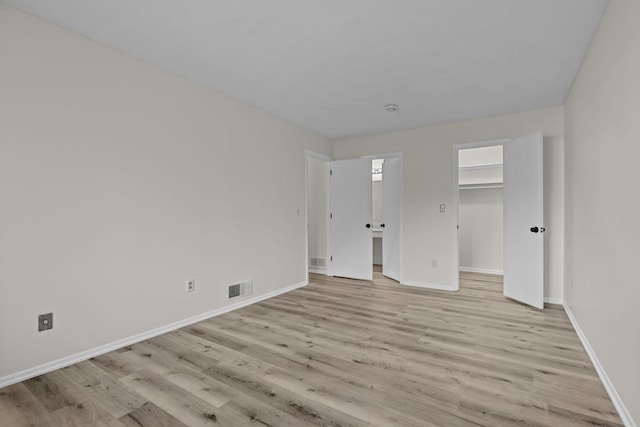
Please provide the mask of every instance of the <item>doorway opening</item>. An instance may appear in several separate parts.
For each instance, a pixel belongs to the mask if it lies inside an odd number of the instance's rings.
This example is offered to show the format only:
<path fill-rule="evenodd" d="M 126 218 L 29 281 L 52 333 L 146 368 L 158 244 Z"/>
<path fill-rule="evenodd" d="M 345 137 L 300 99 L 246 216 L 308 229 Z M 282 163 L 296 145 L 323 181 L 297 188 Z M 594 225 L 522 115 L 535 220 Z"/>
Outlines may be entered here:
<path fill-rule="evenodd" d="M 305 159 L 306 203 L 306 269 L 308 282 L 308 273 L 329 274 L 330 261 L 329 248 L 329 180 L 328 176 L 330 157 L 307 150 Z"/>
<path fill-rule="evenodd" d="M 402 153 L 388 153 L 384 154 L 365 156 L 371 163 L 372 207 L 371 206 L 373 265 L 373 271 L 397 282 L 402 282 L 403 222 L 403 191 L 404 186 L 403 157 Z"/>
<path fill-rule="evenodd" d="M 328 157 L 306 152 L 306 262 L 307 272 L 372 281 L 374 268 L 381 268 L 383 275 L 398 282 L 402 282 L 403 202 L 403 162 L 402 153 L 390 153 L 366 156 L 360 158 L 332 161 Z M 376 239 L 375 262 L 373 245 Z M 374 190 L 376 194 L 375 204 L 373 198 Z"/>
<path fill-rule="evenodd" d="M 503 294 L 503 144 L 458 150 L 458 269 L 460 287 L 464 287 L 466 280 L 481 281 L 497 292 Z"/>
<path fill-rule="evenodd" d="M 382 272 L 383 260 L 383 232 L 385 226 L 383 218 L 383 190 L 382 186 L 383 182 L 383 169 L 384 159 L 372 159 L 372 227 L 373 249 L 373 267 L 374 272 Z"/>
<path fill-rule="evenodd" d="M 508 298 L 540 309 L 544 308 L 544 232 L 543 155 L 543 135 L 540 131 L 509 139 L 454 145 L 453 150 L 454 169 L 453 208 L 453 271 L 454 289 L 459 289 L 459 266 L 470 267 L 469 265 L 461 265 L 459 248 L 460 234 L 459 200 L 462 191 L 478 191 L 476 190 L 461 190 L 459 186 L 460 174 L 460 155 L 464 150 L 502 145 L 502 163 L 503 177 L 502 184 L 503 210 L 502 266 L 503 274 L 503 295 Z M 488 182 L 476 182 L 476 185 L 486 185 Z"/>

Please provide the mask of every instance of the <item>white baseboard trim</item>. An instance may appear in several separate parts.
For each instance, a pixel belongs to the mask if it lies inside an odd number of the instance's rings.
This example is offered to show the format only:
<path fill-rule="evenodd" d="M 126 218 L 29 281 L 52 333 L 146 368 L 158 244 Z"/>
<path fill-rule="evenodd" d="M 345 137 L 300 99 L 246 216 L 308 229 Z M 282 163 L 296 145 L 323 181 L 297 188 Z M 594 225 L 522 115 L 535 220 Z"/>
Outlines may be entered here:
<path fill-rule="evenodd" d="M 309 267 L 309 272 L 312 273 L 324 275 L 328 275 L 328 270 L 325 268 L 319 268 Z"/>
<path fill-rule="evenodd" d="M 297 289 L 308 285 L 306 281 L 254 297 L 245 299 L 236 303 L 207 312 L 182 320 L 125 338 L 65 357 L 8 375 L 0 377 L 0 388 L 4 387 L 86 360 L 153 337 L 232 311 Z"/>
<path fill-rule="evenodd" d="M 544 299 L 544 303 L 555 304 L 559 305 L 563 305 L 564 304 L 564 300 L 561 298 L 557 298 L 545 297 Z"/>
<path fill-rule="evenodd" d="M 437 290 L 454 291 L 458 291 L 459 289 L 451 285 L 432 284 L 430 283 L 411 281 L 402 281 L 401 284 L 406 286 L 410 286 L 423 288 Z"/>
<path fill-rule="evenodd" d="M 459 267 L 459 271 L 464 272 L 478 273 L 487 274 L 500 275 L 504 275 L 504 271 L 502 270 L 485 269 L 469 267 Z"/>
<path fill-rule="evenodd" d="M 596 354 L 588 341 L 586 336 L 580 327 L 576 319 L 566 303 L 563 306 L 576 332 L 591 360 L 598 374 L 622 421 L 626 427 L 637 427 L 636 423 L 635 423 L 615 388 L 598 359 Z"/>

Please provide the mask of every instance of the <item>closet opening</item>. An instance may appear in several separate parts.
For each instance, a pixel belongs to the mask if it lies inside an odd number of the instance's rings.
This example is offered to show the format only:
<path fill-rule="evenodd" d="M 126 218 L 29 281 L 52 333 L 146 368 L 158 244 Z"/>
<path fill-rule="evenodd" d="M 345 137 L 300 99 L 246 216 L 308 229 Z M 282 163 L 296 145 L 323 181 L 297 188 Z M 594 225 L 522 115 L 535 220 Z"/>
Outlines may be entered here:
<path fill-rule="evenodd" d="M 461 149 L 458 152 L 458 269 L 460 288 L 464 287 L 465 279 L 479 280 L 496 287 L 496 291 L 503 292 L 504 261 L 503 256 L 503 145 L 495 145 L 477 148 Z"/>

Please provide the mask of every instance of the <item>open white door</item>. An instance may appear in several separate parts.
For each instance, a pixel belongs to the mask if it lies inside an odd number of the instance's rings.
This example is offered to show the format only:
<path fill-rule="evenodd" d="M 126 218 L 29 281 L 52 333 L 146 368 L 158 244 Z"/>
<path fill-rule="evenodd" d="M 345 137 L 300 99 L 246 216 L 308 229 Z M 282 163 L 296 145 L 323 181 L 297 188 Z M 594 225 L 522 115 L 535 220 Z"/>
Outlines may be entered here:
<path fill-rule="evenodd" d="M 503 163 L 504 183 L 503 191 L 504 205 L 504 296 L 541 309 L 544 307 L 544 243 L 543 234 L 544 230 L 543 219 L 543 138 L 540 132 L 507 141 L 503 147 Z"/>
<path fill-rule="evenodd" d="M 402 189 L 402 172 L 399 158 L 387 158 L 383 164 L 383 178 L 382 182 L 383 192 L 383 219 L 384 217 L 382 247 L 383 245 L 383 275 L 388 277 L 397 281 L 401 281 L 401 265 L 400 250 L 402 229 L 401 212 L 402 197 L 401 193 Z"/>
<path fill-rule="evenodd" d="M 366 280 L 372 280 L 373 262 L 372 221 L 372 172 L 370 159 L 337 160 L 330 163 L 330 194 L 331 212 L 330 229 L 331 265 L 330 269 L 331 275 Z"/>

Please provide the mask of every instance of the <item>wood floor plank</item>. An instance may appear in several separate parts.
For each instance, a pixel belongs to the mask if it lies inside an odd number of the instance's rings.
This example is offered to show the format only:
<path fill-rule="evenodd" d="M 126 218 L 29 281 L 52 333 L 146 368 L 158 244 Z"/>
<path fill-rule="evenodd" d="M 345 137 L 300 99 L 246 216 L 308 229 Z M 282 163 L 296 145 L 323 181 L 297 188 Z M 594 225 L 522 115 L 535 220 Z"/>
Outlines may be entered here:
<path fill-rule="evenodd" d="M 56 425 L 54 420 L 51 414 L 40 400 L 34 396 L 24 384 L 20 383 L 0 389 L 0 427 L 29 426 L 52 426 Z"/>
<path fill-rule="evenodd" d="M 372 282 L 310 274 L 310 285 L 264 301 L 0 390 L 0 427 L 45 426 L 233 426 L 432 426 L 623 426 L 562 306 L 549 305 L 540 311 L 508 300 L 502 294 L 502 276 L 461 273 L 459 293 L 403 286 L 383 276 L 378 268 Z"/>
<path fill-rule="evenodd" d="M 72 406 L 81 403 L 86 397 L 82 390 L 78 385 L 65 381 L 64 376 L 60 371 L 56 371 L 27 380 L 23 382 L 24 386 L 51 412 L 67 406 Z"/>
<path fill-rule="evenodd" d="M 109 353 L 94 357 L 90 359 L 90 362 L 96 365 L 114 379 L 119 379 L 140 370 L 140 367 L 131 364 L 121 356 L 121 352 L 114 351 Z M 122 353 L 127 352 L 122 350 Z M 127 351 L 130 351 L 130 347 Z"/>
<path fill-rule="evenodd" d="M 61 372 L 68 381 L 82 387 L 86 397 L 82 400 L 83 404 L 88 399 L 94 402 L 105 410 L 114 417 L 118 418 L 129 412 L 138 408 L 144 404 L 145 400 L 135 393 L 134 393 L 117 380 L 111 377 L 88 360 L 62 369 Z"/>
<path fill-rule="evenodd" d="M 139 408 L 121 417 L 119 421 L 121 422 L 124 427 L 189 427 L 151 402 L 147 402 Z"/>
<path fill-rule="evenodd" d="M 56 426 L 63 427 L 83 427 L 87 426 L 98 427 L 122 427 L 122 423 L 111 415 L 102 407 L 101 403 L 88 399 L 83 402 L 75 405 L 66 406 L 57 410 L 52 413 Z"/>
<path fill-rule="evenodd" d="M 161 408 L 166 412 L 186 425 L 195 427 L 204 426 L 215 425 L 217 420 L 216 409 L 214 406 L 189 393 L 167 380 L 162 376 L 149 370 L 143 370 L 127 377 L 122 378 L 121 381 L 131 389 L 143 396 L 149 401 Z"/>

